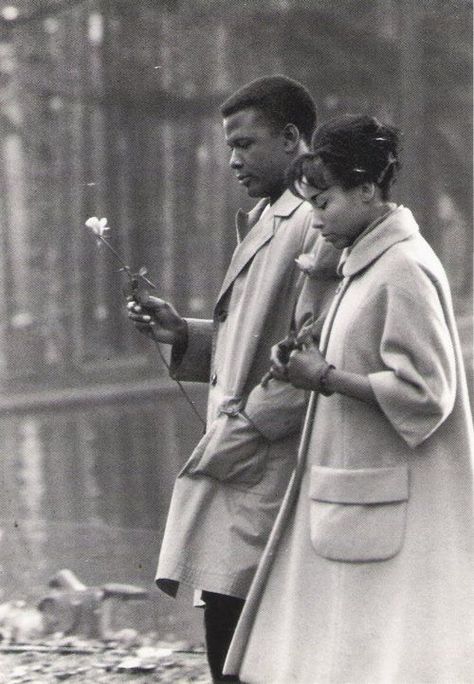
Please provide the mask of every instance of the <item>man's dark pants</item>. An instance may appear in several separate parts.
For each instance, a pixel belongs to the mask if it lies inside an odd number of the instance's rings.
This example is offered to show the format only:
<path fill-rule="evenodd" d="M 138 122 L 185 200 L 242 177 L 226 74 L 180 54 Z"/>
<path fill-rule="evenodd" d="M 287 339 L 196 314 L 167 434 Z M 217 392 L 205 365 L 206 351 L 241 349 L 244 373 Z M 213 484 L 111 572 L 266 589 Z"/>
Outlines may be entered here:
<path fill-rule="evenodd" d="M 211 592 L 203 591 L 202 598 L 205 603 L 204 612 L 204 620 L 208 662 L 214 683 L 225 682 L 239 682 L 238 677 L 231 675 L 223 675 L 222 671 L 227 653 L 244 604 L 244 599 Z"/>

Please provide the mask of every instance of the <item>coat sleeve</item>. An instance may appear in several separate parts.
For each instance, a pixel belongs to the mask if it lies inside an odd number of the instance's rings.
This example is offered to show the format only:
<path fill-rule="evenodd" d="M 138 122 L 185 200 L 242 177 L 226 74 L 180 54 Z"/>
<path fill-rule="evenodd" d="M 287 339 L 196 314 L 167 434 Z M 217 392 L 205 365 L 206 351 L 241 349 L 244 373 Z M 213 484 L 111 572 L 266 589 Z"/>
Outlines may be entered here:
<path fill-rule="evenodd" d="M 384 321 L 380 344 L 380 356 L 385 366 L 383 370 L 369 374 L 369 379 L 379 405 L 391 424 L 410 447 L 415 447 L 428 438 L 443 422 L 453 409 L 456 391 L 456 373 L 454 348 L 439 297 L 433 283 L 425 282 L 410 292 L 399 287 L 386 288 L 383 294 Z"/>
<path fill-rule="evenodd" d="M 185 348 L 180 348 L 176 345 L 173 345 L 171 355 L 170 374 L 172 378 L 182 381 L 199 382 L 209 382 L 212 350 L 213 321 L 205 319 L 195 319 L 187 318 L 188 331 L 187 344 Z"/>
<path fill-rule="evenodd" d="M 246 402 L 244 413 L 248 419 L 269 442 L 284 438 L 300 430 L 304 418 L 309 394 L 287 383 L 272 379 L 264 388 L 260 383 L 253 389 Z M 322 238 L 313 239 L 312 252 L 313 259 L 311 273 L 304 280 L 295 309 L 295 319 L 292 324 L 297 332 L 305 325 L 312 322 L 314 329 L 320 329 L 340 279 L 335 271 L 341 254 Z"/>
<path fill-rule="evenodd" d="M 309 394 L 302 390 L 295 388 L 287 383 L 273 379 L 264 387 L 260 384 L 253 389 L 248 398 L 243 414 L 254 428 L 269 441 L 275 441 L 286 437 L 300 430 L 304 417 Z"/>

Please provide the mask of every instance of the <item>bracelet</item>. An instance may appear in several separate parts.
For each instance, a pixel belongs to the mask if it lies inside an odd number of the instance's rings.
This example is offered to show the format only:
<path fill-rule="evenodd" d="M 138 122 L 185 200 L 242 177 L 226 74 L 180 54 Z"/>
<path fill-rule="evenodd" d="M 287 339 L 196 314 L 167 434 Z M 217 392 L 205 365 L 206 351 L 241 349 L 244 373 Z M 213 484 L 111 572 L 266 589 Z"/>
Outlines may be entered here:
<path fill-rule="evenodd" d="M 326 384 L 327 382 L 328 376 L 331 370 L 335 370 L 335 366 L 331 364 L 327 363 L 323 368 L 318 377 L 319 393 L 325 396 L 330 396 L 335 392 L 328 389 Z"/>

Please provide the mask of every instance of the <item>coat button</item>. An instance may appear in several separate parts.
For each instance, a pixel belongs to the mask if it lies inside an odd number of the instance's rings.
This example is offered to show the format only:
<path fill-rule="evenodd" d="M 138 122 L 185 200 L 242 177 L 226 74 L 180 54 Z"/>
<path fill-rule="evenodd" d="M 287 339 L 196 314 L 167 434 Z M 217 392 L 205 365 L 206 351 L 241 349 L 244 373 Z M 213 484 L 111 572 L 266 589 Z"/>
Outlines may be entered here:
<path fill-rule="evenodd" d="M 217 321 L 222 323 L 223 322 L 227 319 L 228 313 L 226 310 L 222 309 L 223 310 L 219 310 L 216 314 L 216 319 Z"/>
<path fill-rule="evenodd" d="M 217 382 L 217 373 L 214 372 L 211 377 L 211 378 L 210 382 L 212 386 L 215 386 Z"/>

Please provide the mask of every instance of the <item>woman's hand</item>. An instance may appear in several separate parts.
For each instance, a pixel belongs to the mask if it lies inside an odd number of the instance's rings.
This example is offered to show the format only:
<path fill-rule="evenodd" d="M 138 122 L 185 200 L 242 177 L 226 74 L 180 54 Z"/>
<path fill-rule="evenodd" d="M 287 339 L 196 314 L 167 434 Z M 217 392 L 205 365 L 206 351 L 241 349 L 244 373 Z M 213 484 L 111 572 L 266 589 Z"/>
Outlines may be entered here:
<path fill-rule="evenodd" d="M 286 376 L 290 383 L 298 388 L 317 391 L 320 389 L 320 379 L 328 367 L 328 364 L 316 345 L 310 344 L 299 350 L 294 350 L 291 354 L 286 369 Z"/>
<path fill-rule="evenodd" d="M 287 370 L 287 364 L 289 360 L 290 354 L 296 347 L 296 343 L 295 336 L 291 334 L 276 344 L 272 346 L 270 356 L 271 364 L 270 371 L 271 377 L 286 382 L 288 381 Z"/>
<path fill-rule="evenodd" d="M 304 349 L 297 349 L 291 353 L 286 369 L 286 378 L 295 387 L 307 390 L 318 391 L 328 397 L 335 392 L 364 402 L 368 404 L 378 406 L 377 401 L 368 376 L 339 369 L 328 363 L 314 343 L 304 345 Z"/>

